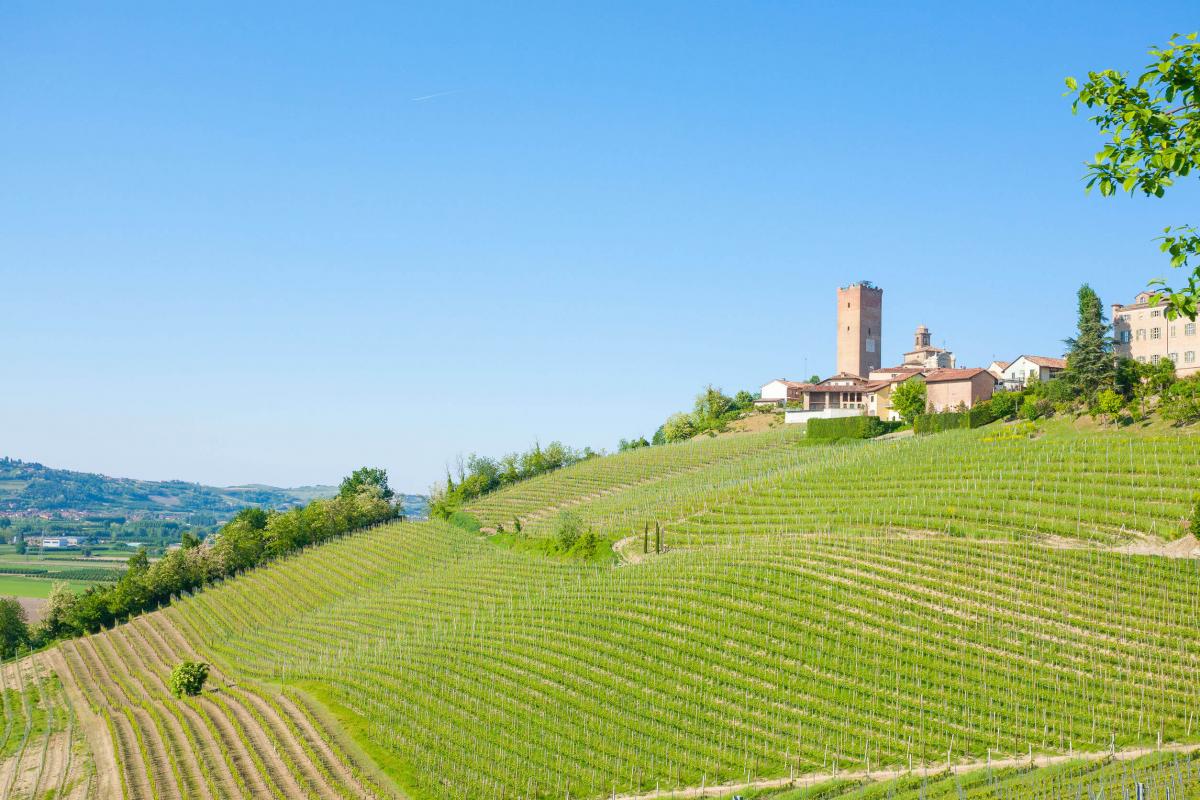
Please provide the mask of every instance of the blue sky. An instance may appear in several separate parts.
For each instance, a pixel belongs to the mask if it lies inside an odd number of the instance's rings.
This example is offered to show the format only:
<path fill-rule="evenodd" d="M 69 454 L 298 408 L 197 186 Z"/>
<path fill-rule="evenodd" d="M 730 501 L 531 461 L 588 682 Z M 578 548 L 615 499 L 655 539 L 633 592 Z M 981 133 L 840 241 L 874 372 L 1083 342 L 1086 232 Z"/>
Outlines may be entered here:
<path fill-rule="evenodd" d="M 1042 3 L 879 3 L 327 4 L 29 3 L 0 7 L 0 455 L 113 474 L 221 483 L 329 483 L 360 464 L 387 466 L 398 489 L 423 491 L 460 452 L 500 453 L 550 439 L 612 449 L 619 437 L 647 434 L 709 381 L 730 391 L 834 368 L 834 288 L 862 277 L 885 287 L 884 360 L 897 362 L 921 322 L 967 366 L 1024 353 L 1056 354 L 1071 331 L 1074 289 L 1089 280 L 1107 302 L 1130 298 L 1165 267 L 1152 240 L 1163 225 L 1196 222 L 1197 191 L 1182 185 L 1164 200 L 1085 197 L 1081 162 L 1101 145 L 1097 132 L 1062 98 L 1064 76 L 1102 67 L 1141 68 L 1147 46 L 1200 27 L 1194 4 Z"/>

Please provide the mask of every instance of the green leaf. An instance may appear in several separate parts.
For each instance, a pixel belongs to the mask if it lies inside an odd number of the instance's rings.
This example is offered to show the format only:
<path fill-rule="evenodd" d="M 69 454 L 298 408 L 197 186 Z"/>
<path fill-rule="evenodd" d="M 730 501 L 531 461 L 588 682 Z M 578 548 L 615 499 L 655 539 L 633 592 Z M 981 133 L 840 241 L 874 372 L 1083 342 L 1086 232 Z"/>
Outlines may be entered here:
<path fill-rule="evenodd" d="M 1072 91 L 1077 90 L 1078 86 L 1078 82 L 1074 77 L 1068 76 L 1065 80 L 1066 86 Z"/>

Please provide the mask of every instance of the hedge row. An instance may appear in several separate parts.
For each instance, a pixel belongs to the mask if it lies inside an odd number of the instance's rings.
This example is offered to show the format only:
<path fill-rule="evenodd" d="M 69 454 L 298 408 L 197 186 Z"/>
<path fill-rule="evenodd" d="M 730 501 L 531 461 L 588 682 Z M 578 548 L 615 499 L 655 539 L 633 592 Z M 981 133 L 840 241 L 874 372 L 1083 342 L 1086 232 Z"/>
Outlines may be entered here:
<path fill-rule="evenodd" d="M 930 413 L 918 415 L 914 421 L 914 432 L 920 435 L 941 432 L 946 430 L 981 427 L 997 420 L 1000 416 L 989 402 L 985 401 L 968 410 L 952 412 Z"/>
<path fill-rule="evenodd" d="M 833 440 L 846 438 L 857 439 L 869 439 L 895 430 L 902 425 L 898 422 L 886 422 L 874 416 L 856 416 L 830 419 L 811 419 L 806 424 L 806 434 L 810 439 Z"/>

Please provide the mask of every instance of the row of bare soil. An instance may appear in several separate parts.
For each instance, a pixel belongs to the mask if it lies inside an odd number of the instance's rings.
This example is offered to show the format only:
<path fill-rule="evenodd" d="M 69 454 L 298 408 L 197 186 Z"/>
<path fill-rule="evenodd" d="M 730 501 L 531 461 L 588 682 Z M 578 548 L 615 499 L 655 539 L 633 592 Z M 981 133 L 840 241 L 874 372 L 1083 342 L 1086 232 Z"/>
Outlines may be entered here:
<path fill-rule="evenodd" d="M 2 695 L 3 729 L 0 733 L 0 798 L 51 800 L 82 800 L 97 797 L 91 759 L 71 704 L 46 654 L 35 654 L 0 667 L 0 691 Z"/>
<path fill-rule="evenodd" d="M 150 614 L 103 633 L 66 642 L 52 652 L 49 660 L 73 700 L 85 706 L 88 740 L 95 757 L 100 796 L 138 800 L 219 800 L 225 798 L 338 800 L 379 796 L 374 788 L 364 784 L 330 734 L 302 701 L 265 686 L 235 681 L 216 668 L 199 697 L 178 699 L 168 690 L 169 671 L 183 660 L 203 660 L 162 614 Z"/>

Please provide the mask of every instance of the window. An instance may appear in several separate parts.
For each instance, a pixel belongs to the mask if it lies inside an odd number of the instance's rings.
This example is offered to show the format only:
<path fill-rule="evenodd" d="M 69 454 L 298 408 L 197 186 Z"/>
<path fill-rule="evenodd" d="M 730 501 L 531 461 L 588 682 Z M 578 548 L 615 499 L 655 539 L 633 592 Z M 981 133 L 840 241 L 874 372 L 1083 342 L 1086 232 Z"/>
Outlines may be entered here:
<path fill-rule="evenodd" d="M 1136 360 L 1140 363 L 1146 363 L 1146 358 L 1143 356 L 1137 356 Z"/>
<path fill-rule="evenodd" d="M 1194 336 L 1196 333 L 1196 323 L 1187 323 L 1184 327 L 1184 334 L 1187 336 Z"/>
<path fill-rule="evenodd" d="M 866 352 L 870 353 L 874 353 L 876 349 L 875 344 L 875 340 L 872 338 L 867 338 L 865 341 L 865 348 Z"/>
<path fill-rule="evenodd" d="M 1167 359 L 1174 363 L 1178 363 L 1178 353 L 1170 353 L 1167 355 Z"/>
<path fill-rule="evenodd" d="M 1146 336 L 1146 331 L 1143 327 L 1136 330 L 1136 339 L 1140 341 L 1141 340 L 1145 340 Z"/>
<path fill-rule="evenodd" d="M 1131 331 L 1127 330 L 1123 330 L 1119 332 L 1119 341 L 1123 343 L 1128 344 L 1131 340 Z"/>
<path fill-rule="evenodd" d="M 1155 327 L 1151 329 L 1151 333 L 1150 338 L 1153 340 L 1157 340 L 1161 338 L 1161 327 Z"/>
<path fill-rule="evenodd" d="M 1184 354 L 1184 359 L 1185 363 L 1195 363 L 1195 351 L 1186 351 Z"/>
<path fill-rule="evenodd" d="M 1151 316 L 1154 317 L 1158 317 L 1161 315 L 1161 311 L 1156 309 L 1151 311 Z"/>
<path fill-rule="evenodd" d="M 1161 361 L 1161 356 L 1157 354 L 1151 355 L 1151 363 L 1156 365 Z"/>

